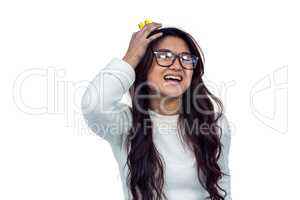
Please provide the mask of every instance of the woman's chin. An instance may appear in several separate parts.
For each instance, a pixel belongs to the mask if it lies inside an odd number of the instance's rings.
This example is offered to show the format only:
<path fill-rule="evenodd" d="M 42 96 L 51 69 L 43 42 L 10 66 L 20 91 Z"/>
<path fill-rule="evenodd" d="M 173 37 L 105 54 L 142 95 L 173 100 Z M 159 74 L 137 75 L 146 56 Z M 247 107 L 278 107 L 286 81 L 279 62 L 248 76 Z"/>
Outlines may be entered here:
<path fill-rule="evenodd" d="M 172 98 L 180 97 L 182 94 L 182 92 L 177 90 L 172 90 L 174 91 L 170 90 L 166 90 L 168 91 L 161 91 L 161 95 L 165 97 Z"/>

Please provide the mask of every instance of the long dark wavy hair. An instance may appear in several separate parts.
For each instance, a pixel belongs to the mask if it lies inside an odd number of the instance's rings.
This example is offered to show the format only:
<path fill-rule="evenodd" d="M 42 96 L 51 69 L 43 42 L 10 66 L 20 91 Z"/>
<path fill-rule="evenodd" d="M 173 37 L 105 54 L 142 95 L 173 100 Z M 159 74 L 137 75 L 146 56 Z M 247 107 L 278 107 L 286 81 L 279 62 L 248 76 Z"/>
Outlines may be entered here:
<path fill-rule="evenodd" d="M 201 185 L 208 191 L 209 195 L 208 199 L 215 200 L 224 200 L 227 193 L 224 189 L 219 186 L 218 181 L 225 175 L 229 175 L 222 172 L 217 162 L 221 154 L 222 148 L 220 137 L 222 130 L 216 123 L 223 113 L 223 103 L 207 89 L 203 82 L 202 77 L 204 73 L 204 57 L 200 47 L 192 36 L 185 31 L 175 27 L 166 27 L 152 31 L 148 37 L 158 32 L 162 32 L 163 36 L 154 40 L 149 44 L 143 57 L 135 69 L 136 77 L 135 81 L 129 90 L 132 101 L 132 126 L 126 138 L 127 163 L 129 170 L 126 182 L 132 194 L 133 200 L 157 200 L 168 199 L 163 191 L 164 181 L 164 173 L 163 160 L 161 160 L 160 155 L 154 144 L 152 136 L 152 123 L 148 112 L 142 112 L 140 108 L 146 111 L 149 107 L 149 99 L 145 98 L 138 98 L 138 96 L 149 94 L 149 88 L 145 83 L 147 80 L 147 74 L 154 58 L 151 49 L 162 39 L 167 36 L 174 36 L 183 39 L 189 47 L 191 53 L 199 57 L 196 68 L 194 70 L 190 87 L 182 94 L 182 103 L 177 126 L 179 130 L 181 139 L 192 151 L 196 159 L 198 179 Z M 209 128 L 208 132 L 199 127 L 205 123 Z M 225 192 L 225 197 L 220 194 L 218 188 Z M 196 99 L 195 95 L 202 96 Z M 216 130 L 220 130 L 220 135 Z"/>

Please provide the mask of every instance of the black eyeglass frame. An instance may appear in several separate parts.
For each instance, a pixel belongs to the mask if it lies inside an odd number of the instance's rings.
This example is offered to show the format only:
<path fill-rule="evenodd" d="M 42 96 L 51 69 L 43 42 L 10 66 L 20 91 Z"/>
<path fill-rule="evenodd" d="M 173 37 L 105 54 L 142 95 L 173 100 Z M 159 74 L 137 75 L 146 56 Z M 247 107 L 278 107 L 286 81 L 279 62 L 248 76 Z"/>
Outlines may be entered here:
<path fill-rule="evenodd" d="M 152 48 L 151 47 L 152 53 L 153 53 L 157 64 L 163 67 L 169 67 L 174 64 L 174 63 L 178 56 L 179 60 L 179 62 L 182 67 L 187 70 L 194 70 L 196 67 L 199 57 L 189 54 L 192 56 L 196 59 L 195 62 L 194 64 L 193 62 L 193 67 L 192 69 L 184 67 L 181 61 L 182 55 L 182 54 L 186 54 L 185 53 L 181 53 L 177 54 L 171 51 L 172 50 L 165 51 L 161 51 L 155 50 Z M 168 52 L 172 54 L 173 55 L 173 59 L 170 65 L 162 65 L 158 63 L 160 62 L 158 62 L 156 54 L 163 52 Z"/>

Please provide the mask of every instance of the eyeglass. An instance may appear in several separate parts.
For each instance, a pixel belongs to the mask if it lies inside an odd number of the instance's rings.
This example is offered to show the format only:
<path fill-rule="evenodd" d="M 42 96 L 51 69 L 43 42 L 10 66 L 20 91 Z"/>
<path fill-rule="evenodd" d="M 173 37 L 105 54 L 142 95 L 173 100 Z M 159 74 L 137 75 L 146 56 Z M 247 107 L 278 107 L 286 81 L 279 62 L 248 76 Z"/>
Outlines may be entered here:
<path fill-rule="evenodd" d="M 175 61 L 177 57 L 179 57 L 179 61 L 182 67 L 186 69 L 191 70 L 195 69 L 198 59 L 198 57 L 187 52 L 182 52 L 178 54 L 175 53 L 170 50 L 166 49 L 154 50 L 152 48 L 152 51 L 155 56 L 155 57 L 157 64 L 163 67 L 170 67 Z"/>

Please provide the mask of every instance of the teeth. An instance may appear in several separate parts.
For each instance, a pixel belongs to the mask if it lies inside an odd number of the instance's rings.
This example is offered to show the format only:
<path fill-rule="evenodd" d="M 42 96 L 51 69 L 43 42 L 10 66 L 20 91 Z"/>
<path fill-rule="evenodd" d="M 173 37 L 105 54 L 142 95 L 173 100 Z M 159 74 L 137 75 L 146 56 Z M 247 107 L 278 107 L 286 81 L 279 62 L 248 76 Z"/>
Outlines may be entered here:
<path fill-rule="evenodd" d="M 180 76 L 171 75 L 168 75 L 164 76 L 164 79 L 177 79 L 179 81 L 183 80 L 182 79 L 182 77 Z"/>

